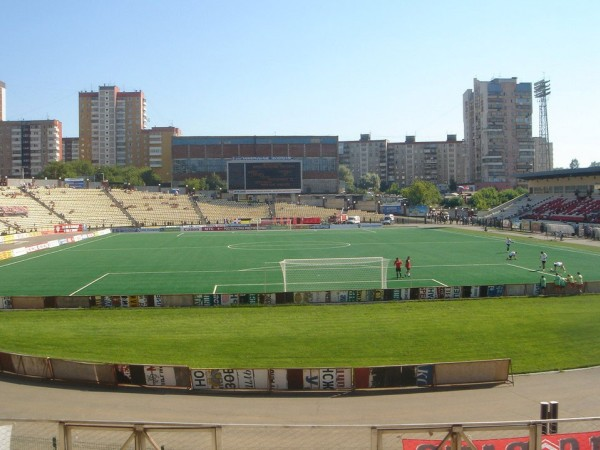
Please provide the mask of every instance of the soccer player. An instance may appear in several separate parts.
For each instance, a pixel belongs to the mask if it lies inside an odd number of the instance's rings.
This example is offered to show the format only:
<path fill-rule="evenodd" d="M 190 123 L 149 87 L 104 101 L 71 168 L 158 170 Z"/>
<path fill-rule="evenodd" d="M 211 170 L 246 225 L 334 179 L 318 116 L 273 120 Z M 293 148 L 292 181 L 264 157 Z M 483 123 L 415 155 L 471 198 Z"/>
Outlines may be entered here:
<path fill-rule="evenodd" d="M 507 260 L 516 260 L 517 258 L 517 252 L 515 251 L 510 251 L 507 257 Z"/>
<path fill-rule="evenodd" d="M 546 291 L 547 281 L 545 276 L 543 274 L 540 279 L 540 284 L 539 282 L 540 290 L 540 295 L 545 295 Z"/>
<path fill-rule="evenodd" d="M 411 271 L 412 263 L 410 259 L 410 256 L 408 256 L 405 261 L 406 275 L 408 277 L 412 276 L 411 275 Z"/>
<path fill-rule="evenodd" d="M 579 272 L 577 272 L 577 274 L 575 278 L 576 284 L 578 288 L 579 293 L 582 293 L 584 285 L 583 278 L 582 274 Z"/>
<path fill-rule="evenodd" d="M 397 279 L 402 277 L 402 272 L 401 274 L 402 266 L 402 261 L 397 257 L 394 262 L 396 273 L 396 275 Z"/>
<path fill-rule="evenodd" d="M 506 238 L 506 242 L 505 240 L 506 246 L 506 251 L 509 252 L 510 250 L 510 246 L 513 242 L 510 238 Z"/>
<path fill-rule="evenodd" d="M 563 263 L 564 262 L 558 261 L 553 263 L 554 268 L 554 272 L 557 274 L 559 269 L 562 269 L 563 274 L 564 273 L 566 272 L 566 268 Z"/>
<path fill-rule="evenodd" d="M 544 251 L 541 251 L 540 258 L 542 272 L 543 270 L 544 272 L 546 264 L 548 256 Z"/>

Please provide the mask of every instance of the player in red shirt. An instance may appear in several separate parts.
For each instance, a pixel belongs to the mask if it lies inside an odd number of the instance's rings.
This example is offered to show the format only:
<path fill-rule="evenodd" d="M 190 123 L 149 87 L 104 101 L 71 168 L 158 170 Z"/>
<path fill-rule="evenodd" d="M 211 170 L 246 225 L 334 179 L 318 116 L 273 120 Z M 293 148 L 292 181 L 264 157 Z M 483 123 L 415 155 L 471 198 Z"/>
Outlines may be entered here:
<path fill-rule="evenodd" d="M 402 272 L 401 274 L 402 266 L 402 260 L 401 260 L 398 258 L 396 258 L 394 262 L 396 273 L 396 275 L 397 279 L 402 277 Z"/>
<path fill-rule="evenodd" d="M 405 264 L 406 272 L 406 276 L 409 277 L 411 276 L 411 272 L 410 274 L 412 263 L 410 259 L 410 257 L 409 255 L 406 259 Z"/>

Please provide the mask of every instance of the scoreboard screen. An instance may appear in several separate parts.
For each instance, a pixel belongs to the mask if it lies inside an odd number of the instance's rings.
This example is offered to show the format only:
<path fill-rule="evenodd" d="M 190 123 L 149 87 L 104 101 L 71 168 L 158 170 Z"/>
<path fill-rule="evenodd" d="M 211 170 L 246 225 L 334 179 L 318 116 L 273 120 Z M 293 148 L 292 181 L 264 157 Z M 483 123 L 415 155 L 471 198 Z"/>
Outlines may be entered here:
<path fill-rule="evenodd" d="M 228 189 L 229 193 L 246 194 L 275 193 L 300 193 L 302 189 L 302 162 L 295 160 L 230 160 L 227 165 L 227 175 Z"/>

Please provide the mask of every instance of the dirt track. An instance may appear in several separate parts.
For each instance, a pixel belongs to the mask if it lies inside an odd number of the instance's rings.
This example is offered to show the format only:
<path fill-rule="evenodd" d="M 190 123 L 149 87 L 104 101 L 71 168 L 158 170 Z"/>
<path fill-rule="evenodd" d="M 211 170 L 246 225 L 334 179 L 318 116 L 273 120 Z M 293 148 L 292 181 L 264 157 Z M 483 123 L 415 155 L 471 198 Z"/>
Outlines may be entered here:
<path fill-rule="evenodd" d="M 539 404 L 543 401 L 559 401 L 559 418 L 600 416 L 600 367 L 588 369 L 551 373 L 514 376 L 514 385 L 508 384 L 482 388 L 383 392 L 357 392 L 344 395 L 320 394 L 282 395 L 234 394 L 200 394 L 162 390 L 85 388 L 0 376 L 0 418 L 172 422 L 236 424 L 388 424 L 453 423 L 532 420 L 539 419 Z"/>

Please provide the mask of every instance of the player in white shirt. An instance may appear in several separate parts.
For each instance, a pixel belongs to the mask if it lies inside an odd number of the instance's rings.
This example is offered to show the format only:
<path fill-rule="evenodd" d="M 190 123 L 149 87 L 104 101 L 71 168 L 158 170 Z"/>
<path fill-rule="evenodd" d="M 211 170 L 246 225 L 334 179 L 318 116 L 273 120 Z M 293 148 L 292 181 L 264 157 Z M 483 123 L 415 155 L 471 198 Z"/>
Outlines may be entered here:
<path fill-rule="evenodd" d="M 565 271 L 566 273 L 566 268 L 563 263 L 564 262 L 558 261 L 553 263 L 554 271 L 556 274 L 560 268 L 564 274 Z"/>

